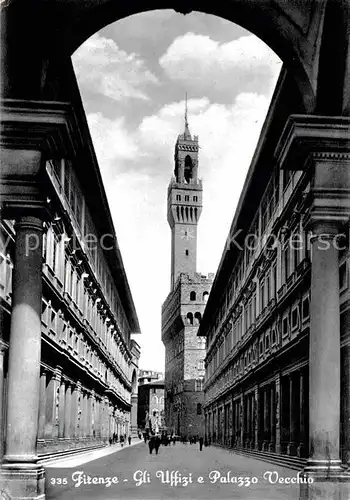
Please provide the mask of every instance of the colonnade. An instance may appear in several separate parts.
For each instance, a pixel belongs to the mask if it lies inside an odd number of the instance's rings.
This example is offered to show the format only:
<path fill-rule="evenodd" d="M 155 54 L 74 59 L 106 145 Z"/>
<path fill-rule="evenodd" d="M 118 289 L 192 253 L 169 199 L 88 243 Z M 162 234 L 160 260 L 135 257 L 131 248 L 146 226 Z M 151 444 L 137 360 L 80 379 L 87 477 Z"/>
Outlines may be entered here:
<path fill-rule="evenodd" d="M 40 379 L 40 392 L 38 444 L 49 443 L 54 440 L 86 440 L 93 439 L 106 441 L 115 434 L 118 436 L 129 432 L 129 414 L 112 404 L 107 397 L 98 395 L 95 391 L 83 387 L 80 381 L 74 382 L 64 377 L 62 373 L 62 369 L 59 367 L 54 370 L 42 369 Z"/>
<path fill-rule="evenodd" d="M 301 367 L 287 374 L 278 374 L 274 378 L 239 393 L 233 392 L 221 402 L 207 408 L 205 418 L 207 439 L 212 442 L 235 448 L 253 449 L 263 451 L 281 453 L 301 457 L 305 456 L 307 448 L 307 402 L 307 371 L 306 367 Z"/>

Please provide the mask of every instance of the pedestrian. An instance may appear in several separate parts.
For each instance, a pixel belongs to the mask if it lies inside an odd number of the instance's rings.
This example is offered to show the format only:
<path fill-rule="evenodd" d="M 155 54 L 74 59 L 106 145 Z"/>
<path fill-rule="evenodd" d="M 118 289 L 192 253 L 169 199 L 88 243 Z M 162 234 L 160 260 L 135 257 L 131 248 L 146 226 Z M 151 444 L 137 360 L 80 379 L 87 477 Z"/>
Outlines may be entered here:
<path fill-rule="evenodd" d="M 121 447 L 125 446 L 124 445 L 124 436 L 121 435 L 120 438 Z"/>
<path fill-rule="evenodd" d="M 173 441 L 173 445 L 177 444 L 176 443 L 176 439 L 174 435 L 172 439 Z"/>
<path fill-rule="evenodd" d="M 110 435 L 109 440 L 109 444 L 112 445 L 112 438 Z"/>
<path fill-rule="evenodd" d="M 199 438 L 199 447 L 200 451 L 202 451 L 203 445 L 204 440 L 202 436 Z"/>
<path fill-rule="evenodd" d="M 153 435 L 149 440 L 148 447 L 149 445 L 149 452 L 151 455 L 154 447 L 154 440 Z"/>
<path fill-rule="evenodd" d="M 129 434 L 128 439 L 129 445 L 131 445 L 131 437 Z"/>
<path fill-rule="evenodd" d="M 157 455 L 158 453 L 161 441 L 160 437 L 159 436 L 155 436 L 154 441 L 154 445 L 156 453 Z"/>

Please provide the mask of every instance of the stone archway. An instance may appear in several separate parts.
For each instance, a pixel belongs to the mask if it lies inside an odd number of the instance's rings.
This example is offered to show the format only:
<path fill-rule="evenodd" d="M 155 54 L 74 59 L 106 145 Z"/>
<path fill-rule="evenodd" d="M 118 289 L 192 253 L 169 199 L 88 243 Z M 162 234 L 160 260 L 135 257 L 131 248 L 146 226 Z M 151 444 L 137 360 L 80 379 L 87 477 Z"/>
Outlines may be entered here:
<path fill-rule="evenodd" d="M 283 61 L 289 73 L 293 75 L 306 112 L 314 112 L 317 100 L 320 53 L 321 54 L 325 14 L 327 5 L 334 3 L 327 0 L 306 0 L 298 2 L 281 2 L 277 0 L 232 0 L 228 2 L 221 0 L 204 6 L 199 0 L 169 2 L 157 0 L 130 1 L 122 4 L 113 0 L 104 0 L 85 2 L 81 0 L 36 2 L 29 0 L 25 3 L 17 0 L 8 0 L 2 3 L 2 43 L 3 93 L 6 97 L 24 99 L 50 99 L 57 90 L 57 71 L 52 70 L 59 60 L 59 66 L 87 39 L 100 29 L 120 19 L 140 12 L 158 9 L 174 9 L 181 13 L 198 11 L 218 16 L 240 25 L 262 39 Z M 342 51 L 342 64 L 345 61 L 348 44 L 347 23 L 348 6 L 346 0 L 340 0 L 336 9 L 328 14 L 336 20 L 343 19 L 337 34 L 337 40 L 346 48 Z M 345 64 L 339 65 L 337 89 L 342 96 L 343 110 L 347 104 L 348 96 L 344 82 L 348 69 Z M 331 43 L 334 50 L 334 36 Z M 325 47 L 325 52 L 329 51 L 329 47 Z"/>
<path fill-rule="evenodd" d="M 297 111 L 285 99 L 286 109 L 283 123 L 275 129 L 276 140 L 272 147 L 277 148 L 276 159 L 281 168 L 306 168 L 306 155 L 312 155 L 319 174 L 317 180 L 318 195 L 314 195 L 310 212 L 313 226 L 321 228 L 322 218 L 327 217 L 336 223 L 348 221 L 350 214 L 349 206 L 338 206 L 329 214 L 333 179 L 339 181 L 336 168 L 342 173 L 340 162 L 349 162 L 348 121 L 328 116 L 349 114 L 349 6 L 347 0 L 292 0 L 283 2 L 276 0 L 219 0 L 205 7 L 197 0 L 171 2 L 156 0 L 132 0 L 122 3 L 111 0 L 25 0 L 6 0 L 1 3 L 1 40 L 2 96 L 6 113 L 2 115 L 2 153 L 1 202 L 6 211 L 6 217 L 17 221 L 18 233 L 16 237 L 17 259 L 14 301 L 21 299 L 18 294 L 28 276 L 21 243 L 29 231 L 35 232 L 38 241 L 42 242 L 43 220 L 48 217 L 45 191 L 41 188 L 42 158 L 75 156 L 77 147 L 72 137 L 78 135 L 76 115 L 69 119 L 70 108 L 82 114 L 70 56 L 84 41 L 101 28 L 121 18 L 147 10 L 171 8 L 183 13 L 195 10 L 222 17 L 240 25 L 259 37 L 280 56 L 293 83 L 290 90 L 301 97 L 303 117 L 290 118 L 284 134 L 282 130 L 287 116 Z M 11 330 L 10 349 L 14 353 L 8 370 L 12 380 L 8 395 L 12 410 L 9 421 L 16 423 L 16 401 L 27 401 L 30 394 L 31 403 L 26 410 L 26 417 L 31 424 L 27 427 L 23 441 L 13 439 L 7 445 L 5 476 L 9 486 L 21 475 L 14 487 L 24 496 L 29 489 L 34 492 L 31 498 L 43 498 L 44 471 L 36 465 L 36 438 L 39 390 L 38 377 L 40 362 L 41 250 L 39 245 L 30 263 L 33 292 L 30 298 L 30 307 L 37 312 L 34 324 L 28 326 L 20 315 Z M 316 466 L 320 462 L 327 467 L 326 439 L 318 442 Z M 26 355 L 31 376 L 24 379 L 18 367 Z M 329 66 L 336 71 L 331 85 L 325 83 Z M 315 384 L 314 401 L 323 390 Z M 313 327 L 315 338 L 322 326 L 321 322 Z M 23 179 L 28 189 L 26 196 L 22 196 Z M 328 162 L 328 172 L 324 174 L 324 157 Z M 331 414 L 329 428 L 338 419 Z M 336 257 L 331 254 L 330 259 L 336 270 Z M 327 304 L 324 315 L 335 310 Z M 318 291 L 316 270 L 312 280 Z M 321 111 L 326 117 L 309 116 Z M 336 105 L 325 105 L 329 97 Z M 316 414 L 315 423 L 322 425 Z M 315 356 L 314 365 L 321 365 Z M 339 337 L 339 324 L 335 328 Z M 335 459 L 335 472 L 339 465 Z M 340 56 L 333 57 L 338 49 Z"/>

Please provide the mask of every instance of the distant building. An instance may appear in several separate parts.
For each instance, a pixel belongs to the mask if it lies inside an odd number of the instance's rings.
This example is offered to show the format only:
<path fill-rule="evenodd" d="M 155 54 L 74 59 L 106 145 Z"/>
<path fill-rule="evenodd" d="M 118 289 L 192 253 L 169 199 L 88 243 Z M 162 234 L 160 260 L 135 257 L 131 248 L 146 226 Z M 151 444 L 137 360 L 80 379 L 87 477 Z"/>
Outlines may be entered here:
<path fill-rule="evenodd" d="M 156 380 L 164 379 L 164 374 L 161 372 L 148 370 L 140 369 L 138 373 L 138 384 L 140 385 L 148 383 L 150 383 L 155 380 Z"/>
<path fill-rule="evenodd" d="M 151 383 L 140 384 L 138 390 L 138 429 L 144 429 L 148 424 L 147 419 L 156 415 L 160 427 L 164 426 L 164 380 L 158 380 L 154 379 Z"/>
<path fill-rule="evenodd" d="M 192 137 L 189 130 L 186 109 L 184 134 L 179 135 L 175 147 L 175 170 L 168 189 L 168 221 L 171 228 L 171 290 L 162 307 L 162 340 L 165 346 L 165 419 L 168 429 L 178 435 L 192 435 L 203 434 L 204 424 L 202 408 L 203 402 L 203 383 L 205 371 L 204 363 L 206 348 L 205 338 L 198 338 L 197 333 L 214 277 L 213 273 L 206 277 L 196 272 L 197 248 L 197 227 L 202 208 L 202 183 L 198 176 L 198 136 Z"/>

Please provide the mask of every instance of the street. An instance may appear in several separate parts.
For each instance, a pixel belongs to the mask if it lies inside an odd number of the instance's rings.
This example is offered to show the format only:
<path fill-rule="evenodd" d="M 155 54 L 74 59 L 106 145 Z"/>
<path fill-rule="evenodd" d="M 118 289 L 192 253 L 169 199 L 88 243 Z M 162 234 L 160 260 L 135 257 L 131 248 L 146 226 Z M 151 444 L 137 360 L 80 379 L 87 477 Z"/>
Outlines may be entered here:
<path fill-rule="evenodd" d="M 111 453 L 93 460 L 83 463 L 75 458 L 53 464 L 46 468 L 46 495 L 48 500 L 85 500 L 90 498 L 96 500 L 111 500 L 119 498 L 127 500 L 146 499 L 152 500 L 165 499 L 207 500 L 220 499 L 271 500 L 298 499 L 300 486 L 297 482 L 297 471 L 272 465 L 265 462 L 233 454 L 224 449 L 213 447 L 204 448 L 200 453 L 198 444 L 194 445 L 177 443 L 167 447 L 161 446 L 158 455 L 150 455 L 147 444 L 141 442 L 129 447 L 110 449 L 100 453 Z"/>

